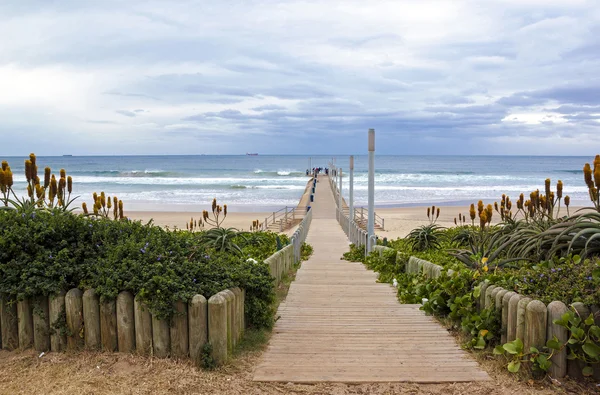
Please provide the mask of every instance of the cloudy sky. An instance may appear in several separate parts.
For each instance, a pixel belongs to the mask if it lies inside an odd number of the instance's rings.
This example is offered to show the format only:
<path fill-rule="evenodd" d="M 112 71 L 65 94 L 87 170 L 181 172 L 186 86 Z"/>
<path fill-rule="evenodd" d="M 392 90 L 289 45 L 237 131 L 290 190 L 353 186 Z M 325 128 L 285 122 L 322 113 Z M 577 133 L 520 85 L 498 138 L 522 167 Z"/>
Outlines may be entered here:
<path fill-rule="evenodd" d="M 469 0 L 436 1 L 410 0 L 278 1 L 273 0 L 169 1 L 135 0 L 4 0 L 0 4 L 0 155 L 45 154 L 233 154 L 249 152 L 303 154 L 365 152 L 367 128 L 376 128 L 378 154 L 594 154 L 600 151 L 600 3 L 596 0 Z"/>

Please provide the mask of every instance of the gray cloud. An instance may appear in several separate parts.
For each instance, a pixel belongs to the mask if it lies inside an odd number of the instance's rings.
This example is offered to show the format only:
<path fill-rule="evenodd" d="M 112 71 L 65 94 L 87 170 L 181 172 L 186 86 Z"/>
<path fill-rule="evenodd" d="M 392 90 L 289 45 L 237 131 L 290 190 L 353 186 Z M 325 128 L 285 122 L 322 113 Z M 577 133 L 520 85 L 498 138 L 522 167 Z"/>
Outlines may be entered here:
<path fill-rule="evenodd" d="M 593 136 L 600 124 L 600 80 L 596 73 L 600 66 L 600 4 L 591 1 L 571 2 L 548 0 L 541 10 L 537 0 L 492 0 L 482 8 L 479 1 L 431 2 L 408 0 L 405 5 L 381 1 L 345 3 L 342 9 L 329 2 L 312 3 L 271 0 L 265 2 L 236 0 L 207 7 L 195 0 L 166 3 L 152 0 L 88 2 L 27 0 L 0 4 L 0 36 L 17 38 L 6 42 L 0 55 L 0 127 L 42 131 L 50 119 L 57 129 L 81 136 L 71 141 L 85 149 L 95 140 L 94 149 L 113 153 L 116 141 L 141 139 L 136 153 L 161 153 L 167 140 L 173 152 L 187 153 L 193 138 L 218 154 L 240 150 L 230 147 L 250 141 L 243 136 L 251 135 L 253 147 L 289 140 L 289 153 L 307 152 L 316 149 L 312 141 L 318 136 L 321 150 L 336 148 L 337 152 L 362 150 L 366 129 L 375 127 L 388 153 L 468 153 L 484 145 L 495 153 L 515 153 L 516 148 L 505 141 L 535 137 L 548 153 L 563 153 L 561 139 Z M 581 142 L 578 149 L 590 151 L 593 145 Z"/>
<path fill-rule="evenodd" d="M 127 110 L 116 110 L 115 112 L 122 115 L 129 117 L 136 117 L 137 114 L 135 112 Z"/>

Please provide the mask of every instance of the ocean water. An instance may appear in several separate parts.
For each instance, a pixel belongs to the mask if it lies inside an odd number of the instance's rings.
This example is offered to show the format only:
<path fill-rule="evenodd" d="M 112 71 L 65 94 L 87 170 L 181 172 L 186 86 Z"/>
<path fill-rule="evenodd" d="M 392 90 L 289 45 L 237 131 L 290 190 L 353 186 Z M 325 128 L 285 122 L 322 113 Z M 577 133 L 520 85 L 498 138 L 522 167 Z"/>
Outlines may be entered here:
<path fill-rule="evenodd" d="M 227 204 L 232 211 L 262 211 L 297 205 L 307 182 L 305 172 L 309 165 L 309 156 L 203 156 L 108 156 L 38 157 L 39 174 L 43 174 L 43 167 L 50 166 L 56 174 L 63 167 L 74 179 L 74 195 L 81 195 L 80 201 L 91 201 L 91 193 L 103 191 L 109 195 L 116 195 L 125 202 L 128 209 L 181 211 L 205 207 L 216 197 L 220 203 Z M 527 194 L 534 189 L 543 189 L 545 178 L 552 178 L 553 187 L 559 178 L 565 184 L 564 193 L 570 195 L 574 204 L 587 202 L 587 189 L 584 183 L 582 169 L 585 162 L 593 162 L 593 157 L 483 156 L 376 156 L 375 198 L 377 206 L 402 206 L 434 204 L 465 204 L 479 198 L 487 201 L 498 200 L 503 193 L 515 198 L 522 192 Z M 355 199 L 357 207 L 367 203 L 367 156 L 355 156 Z M 15 189 L 23 191 L 25 187 L 24 166 L 25 157 L 2 157 L 9 161 L 15 175 Z M 346 196 L 348 192 L 348 156 L 337 156 L 335 164 L 343 169 L 343 189 Z M 313 156 L 311 162 L 312 166 L 327 167 L 333 156 Z"/>

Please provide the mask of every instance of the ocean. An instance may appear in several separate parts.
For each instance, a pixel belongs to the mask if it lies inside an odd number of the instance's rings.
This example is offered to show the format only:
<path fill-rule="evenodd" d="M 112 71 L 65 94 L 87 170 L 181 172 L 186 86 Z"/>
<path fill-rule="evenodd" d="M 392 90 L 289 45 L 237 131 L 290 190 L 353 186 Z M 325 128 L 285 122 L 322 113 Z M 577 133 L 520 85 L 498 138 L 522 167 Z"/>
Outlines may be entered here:
<path fill-rule="evenodd" d="M 63 167 L 74 180 L 74 195 L 81 195 L 79 202 L 90 202 L 92 193 L 104 191 L 108 195 L 116 195 L 123 200 L 128 210 L 185 211 L 205 208 L 215 196 L 221 204 L 227 204 L 231 211 L 267 211 L 296 205 L 307 183 L 306 170 L 309 165 L 309 156 L 277 156 L 273 155 L 243 156 L 90 156 L 38 157 L 39 174 L 43 175 L 43 168 L 49 165 L 56 174 Z M 470 203 L 477 199 L 488 201 L 498 200 L 503 193 L 516 199 L 521 192 L 526 193 L 538 188 L 543 191 L 545 178 L 551 178 L 554 190 L 557 179 L 565 184 L 564 193 L 570 195 L 573 204 L 585 204 L 588 199 L 582 169 L 585 162 L 593 162 L 593 157 L 528 156 L 376 156 L 375 198 L 377 207 L 439 204 L 445 205 Z M 367 156 L 355 156 L 355 199 L 357 207 L 367 203 Z M 1 157 L 9 161 L 15 175 L 15 189 L 22 192 L 25 188 L 24 163 L 25 157 Z M 344 170 L 343 189 L 346 197 L 348 193 L 348 156 L 337 156 L 336 165 Z M 312 156 L 312 166 L 327 167 L 333 156 Z"/>

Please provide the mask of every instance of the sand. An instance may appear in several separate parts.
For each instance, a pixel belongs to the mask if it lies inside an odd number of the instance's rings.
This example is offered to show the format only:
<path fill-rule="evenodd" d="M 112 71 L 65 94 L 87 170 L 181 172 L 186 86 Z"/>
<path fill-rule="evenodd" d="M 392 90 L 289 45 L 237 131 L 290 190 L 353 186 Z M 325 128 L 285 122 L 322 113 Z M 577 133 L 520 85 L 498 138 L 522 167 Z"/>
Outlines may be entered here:
<path fill-rule="evenodd" d="M 154 224 L 160 226 L 167 226 L 172 229 L 176 227 L 180 229 L 185 229 L 191 218 L 198 219 L 202 217 L 202 212 L 148 211 L 127 211 L 125 214 L 130 218 L 134 220 L 142 220 L 144 223 L 153 218 Z M 229 212 L 222 226 L 227 228 L 231 227 L 240 230 L 249 230 L 253 220 L 264 221 L 267 216 L 272 215 L 272 213 L 252 212 Z"/>
<path fill-rule="evenodd" d="M 385 229 L 376 231 L 377 235 L 391 240 L 404 237 L 413 229 L 429 223 L 426 213 L 428 206 L 420 206 L 416 207 L 377 208 L 376 213 L 385 220 Z M 186 223 L 191 217 L 200 218 L 202 213 L 157 211 L 130 211 L 125 214 L 133 219 L 148 221 L 153 217 L 155 225 L 184 228 Z M 264 221 L 267 216 L 273 214 L 269 212 L 229 212 L 224 227 L 232 227 L 242 230 L 248 230 L 253 220 Z M 460 213 L 469 217 L 469 206 L 440 206 L 440 216 L 436 223 L 445 227 L 454 227 L 454 219 Z M 500 220 L 500 215 L 494 211 L 493 224 Z M 580 207 L 570 208 L 571 215 Z M 566 216 L 566 211 L 562 209 L 561 214 Z M 289 230 L 284 233 L 290 234 L 294 232 Z M 478 224 L 478 219 L 474 222 Z"/>

